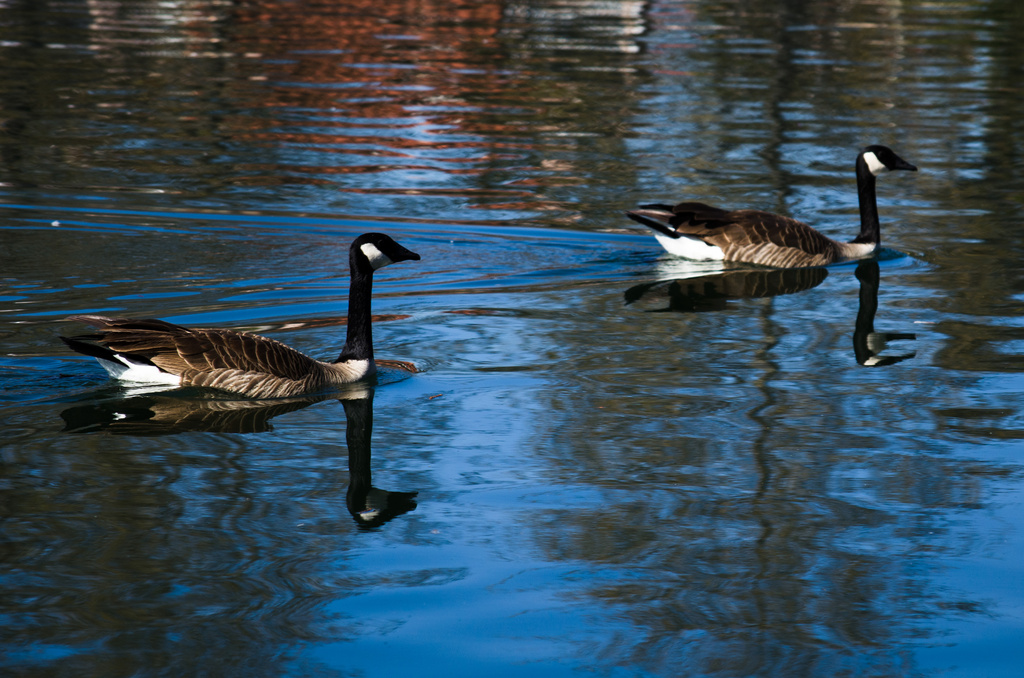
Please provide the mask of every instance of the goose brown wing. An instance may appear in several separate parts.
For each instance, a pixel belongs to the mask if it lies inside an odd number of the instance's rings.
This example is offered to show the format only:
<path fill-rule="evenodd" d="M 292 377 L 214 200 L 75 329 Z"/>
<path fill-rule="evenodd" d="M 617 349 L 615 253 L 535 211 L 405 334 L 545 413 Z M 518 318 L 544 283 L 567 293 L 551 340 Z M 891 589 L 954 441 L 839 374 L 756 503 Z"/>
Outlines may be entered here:
<path fill-rule="evenodd" d="M 75 338 L 94 341 L 116 352 L 143 358 L 171 374 L 182 375 L 209 372 L 230 371 L 262 374 L 290 380 L 300 380 L 319 370 L 321 366 L 319 362 L 275 340 L 249 333 L 215 329 L 192 329 L 153 319 L 142 320 L 84 315 L 68 318 L 95 326 L 100 332 Z"/>
<path fill-rule="evenodd" d="M 839 253 L 836 243 L 803 222 L 787 217 L 763 211 L 751 210 L 728 211 L 698 203 L 680 203 L 672 208 L 673 214 L 669 222 L 678 233 L 700 239 L 722 248 L 726 259 L 775 266 L 794 266 L 821 265 L 837 260 Z"/>

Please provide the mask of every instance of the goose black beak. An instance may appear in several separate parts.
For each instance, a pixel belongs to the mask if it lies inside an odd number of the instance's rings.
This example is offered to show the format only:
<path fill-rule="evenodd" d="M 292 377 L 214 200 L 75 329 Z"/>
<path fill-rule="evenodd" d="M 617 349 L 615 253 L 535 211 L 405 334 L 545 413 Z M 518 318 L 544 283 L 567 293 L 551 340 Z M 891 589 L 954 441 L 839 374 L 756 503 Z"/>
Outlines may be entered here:
<path fill-rule="evenodd" d="M 893 170 L 897 170 L 918 171 L 918 167 L 896 156 L 894 164 L 888 169 Z"/>
<path fill-rule="evenodd" d="M 405 248 L 402 248 L 402 252 L 398 253 L 398 258 L 394 258 L 394 261 L 421 260 L 421 256 L 420 255 Z"/>

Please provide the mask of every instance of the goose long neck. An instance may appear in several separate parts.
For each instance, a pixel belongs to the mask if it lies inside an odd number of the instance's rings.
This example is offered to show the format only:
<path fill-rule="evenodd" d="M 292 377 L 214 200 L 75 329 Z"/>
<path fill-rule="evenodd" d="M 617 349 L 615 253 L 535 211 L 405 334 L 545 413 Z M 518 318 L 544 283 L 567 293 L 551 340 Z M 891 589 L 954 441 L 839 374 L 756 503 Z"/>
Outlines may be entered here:
<path fill-rule="evenodd" d="M 880 244 L 880 225 L 878 215 L 876 197 L 876 179 L 863 159 L 858 157 L 856 167 L 861 228 L 858 237 L 852 242 L 859 243 L 867 243 Z"/>
<path fill-rule="evenodd" d="M 351 270 L 351 282 L 350 287 L 346 342 L 337 362 L 351 360 L 373 360 L 371 312 L 372 273 L 362 270 L 353 260 Z"/>

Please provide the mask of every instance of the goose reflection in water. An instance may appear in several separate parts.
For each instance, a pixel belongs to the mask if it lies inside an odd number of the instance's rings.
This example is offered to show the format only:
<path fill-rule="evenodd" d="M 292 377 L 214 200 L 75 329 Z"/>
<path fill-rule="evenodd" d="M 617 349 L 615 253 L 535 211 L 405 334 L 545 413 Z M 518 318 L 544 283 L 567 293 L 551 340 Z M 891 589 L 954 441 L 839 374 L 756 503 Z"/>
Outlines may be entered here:
<path fill-rule="evenodd" d="M 417 492 L 400 492 L 383 490 L 373 487 L 371 473 L 371 439 L 373 420 L 372 402 L 373 394 L 372 389 L 367 398 L 342 400 L 347 420 L 346 437 L 349 455 L 350 482 L 345 499 L 349 510 L 359 527 L 370 528 L 381 525 L 402 514 L 415 509 Z"/>
<path fill-rule="evenodd" d="M 856 276 L 860 282 L 859 305 L 853 337 L 854 352 L 858 363 L 867 366 L 885 366 L 897 363 L 915 356 L 917 351 L 897 355 L 885 356 L 880 355 L 887 347 L 888 342 L 900 340 L 909 341 L 916 340 L 916 333 L 898 333 L 876 332 L 873 327 L 878 305 L 878 295 L 880 280 L 880 267 L 876 260 L 867 260 L 859 263 L 856 270 Z"/>
<path fill-rule="evenodd" d="M 129 393 L 126 397 L 121 390 L 110 389 L 113 397 L 98 399 L 99 394 L 94 393 L 89 404 L 73 405 L 60 414 L 65 423 L 64 433 L 80 433 L 103 432 L 121 435 L 148 436 L 162 436 L 190 432 L 257 433 L 273 430 L 269 420 L 280 415 L 301 409 L 326 399 L 328 396 L 273 400 L 220 399 L 208 397 L 208 393 L 201 389 L 180 389 L 155 393 Z"/>
<path fill-rule="evenodd" d="M 160 436 L 188 432 L 257 433 L 272 430 L 270 419 L 330 399 L 341 400 L 346 416 L 346 440 L 348 451 L 349 482 L 346 494 L 346 506 L 359 528 L 374 528 L 415 509 L 417 492 L 394 492 L 373 487 L 371 468 L 371 447 L 374 390 L 371 386 L 361 385 L 339 394 L 271 401 L 218 399 L 205 397 L 202 390 L 185 389 L 176 391 L 96 400 L 66 408 L 61 414 L 67 433 L 103 432 L 117 435 Z"/>
<path fill-rule="evenodd" d="M 719 311 L 726 309 L 730 300 L 770 297 L 801 292 L 819 286 L 829 274 L 823 266 L 796 269 L 770 269 L 742 270 L 707 273 L 637 285 L 630 288 L 624 294 L 626 303 L 668 304 L 648 309 L 650 312 L 696 312 Z M 916 352 L 881 356 L 890 341 L 911 341 L 916 339 L 915 333 L 897 333 L 875 332 L 874 321 L 877 310 L 881 268 L 875 259 L 858 262 L 856 276 L 860 283 L 858 311 L 853 336 L 854 353 L 858 363 L 865 366 L 887 366 L 914 357 Z"/>
<path fill-rule="evenodd" d="M 626 304 L 666 299 L 667 307 L 650 309 L 654 312 L 696 312 L 724 310 L 730 300 L 769 297 L 796 293 L 815 287 L 825 280 L 829 271 L 822 267 L 789 269 L 764 269 L 724 271 L 646 283 L 632 287 L 625 292 Z"/>

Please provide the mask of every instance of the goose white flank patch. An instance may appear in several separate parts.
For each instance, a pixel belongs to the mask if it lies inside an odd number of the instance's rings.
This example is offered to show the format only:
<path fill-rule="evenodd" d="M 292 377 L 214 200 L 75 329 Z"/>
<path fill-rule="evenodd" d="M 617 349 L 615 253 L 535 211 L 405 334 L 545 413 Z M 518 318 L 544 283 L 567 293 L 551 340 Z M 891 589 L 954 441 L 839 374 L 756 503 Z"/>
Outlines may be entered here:
<path fill-rule="evenodd" d="M 880 247 L 880 229 L 876 199 L 876 177 L 885 170 L 917 171 L 917 167 L 904 160 L 886 146 L 870 145 L 858 154 L 855 165 L 860 211 L 860 232 L 852 242 L 842 242 L 831 239 L 804 223 L 788 217 L 757 210 L 726 210 L 695 202 L 683 202 L 675 205 L 651 204 L 626 213 L 629 218 L 652 229 L 658 241 L 669 253 L 690 259 L 738 262 L 784 268 L 818 266 L 873 256 Z"/>
<path fill-rule="evenodd" d="M 356 238 L 349 249 L 350 291 L 346 342 L 337 360 L 330 362 L 316 360 L 275 340 L 251 333 L 219 329 L 193 329 L 154 319 L 115 318 L 97 315 L 76 315 L 67 319 L 85 323 L 98 329 L 97 333 L 61 338 L 72 350 L 96 358 L 112 377 L 127 382 L 215 388 L 255 398 L 286 397 L 318 392 L 367 378 L 376 373 L 372 341 L 371 310 L 372 277 L 375 270 L 397 262 L 420 259 L 419 255 L 400 245 L 387 235 L 369 232 Z"/>

